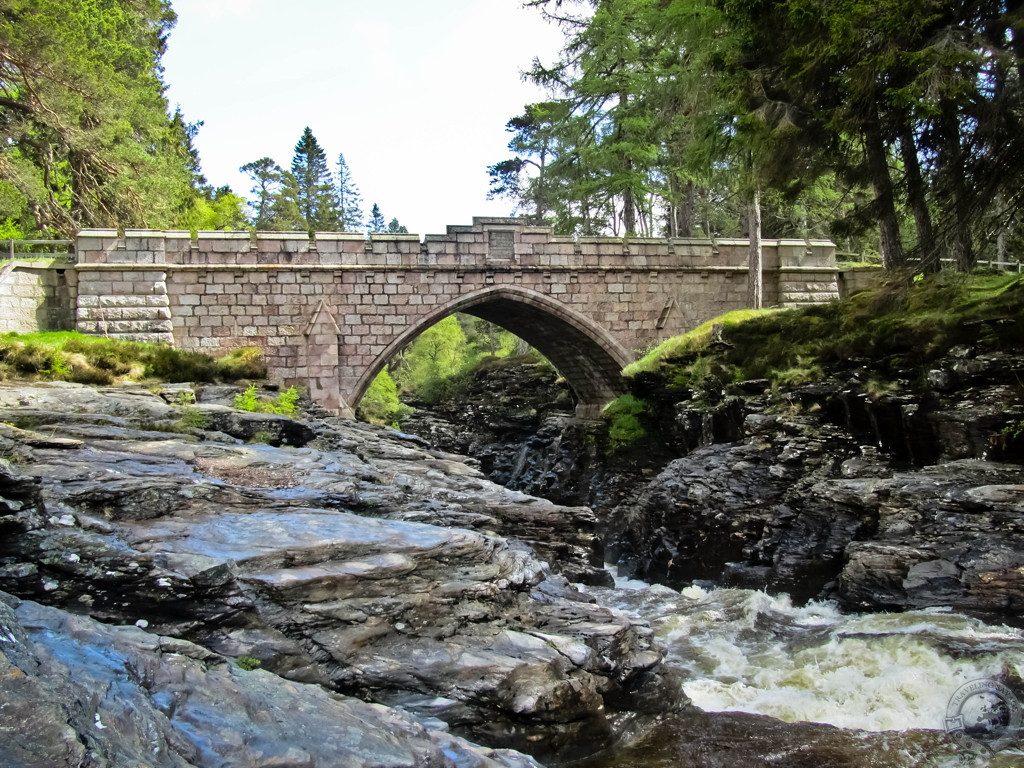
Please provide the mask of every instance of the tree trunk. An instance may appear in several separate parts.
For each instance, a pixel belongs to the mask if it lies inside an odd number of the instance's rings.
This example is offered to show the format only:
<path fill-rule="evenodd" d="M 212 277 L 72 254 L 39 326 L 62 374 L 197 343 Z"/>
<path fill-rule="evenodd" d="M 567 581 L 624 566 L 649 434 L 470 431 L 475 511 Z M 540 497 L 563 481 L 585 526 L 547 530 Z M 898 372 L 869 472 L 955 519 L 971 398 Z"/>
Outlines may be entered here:
<path fill-rule="evenodd" d="M 670 175 L 670 194 L 669 237 L 692 237 L 695 214 L 695 187 L 691 180 L 682 185 L 676 176 Z"/>
<path fill-rule="evenodd" d="M 970 212 L 969 193 L 964 184 L 965 177 L 964 156 L 956 107 L 949 99 L 944 99 L 940 105 L 939 127 L 941 136 L 939 166 L 941 186 L 948 199 L 940 202 L 944 213 L 944 229 L 948 230 L 947 241 L 951 255 L 959 271 L 968 272 L 975 266 L 976 257 L 970 226 Z"/>
<path fill-rule="evenodd" d="M 749 248 L 748 253 L 748 306 L 753 309 L 760 309 L 763 305 L 763 252 L 761 240 L 761 198 L 759 187 L 754 193 L 748 213 Z"/>
<path fill-rule="evenodd" d="M 681 237 L 692 237 L 696 210 L 696 195 L 695 186 L 692 181 L 687 181 L 684 187 L 684 195 L 680 205 L 677 211 L 677 228 Z"/>
<path fill-rule="evenodd" d="M 632 180 L 633 162 L 627 153 L 622 153 L 622 167 L 627 181 L 622 190 L 623 204 L 622 218 L 626 236 L 636 235 L 637 225 L 635 191 L 632 186 Z M 620 92 L 619 99 L 619 107 L 624 113 L 627 109 L 629 104 L 629 94 Z M 625 139 L 621 121 L 617 125 L 617 133 L 620 140 Z"/>
<path fill-rule="evenodd" d="M 541 151 L 538 166 L 538 177 L 535 189 L 535 197 L 534 204 L 535 208 L 534 217 L 534 224 L 538 226 L 543 225 L 544 221 L 546 191 L 544 187 L 545 183 L 546 159 L 547 151 L 544 147 Z"/>
<path fill-rule="evenodd" d="M 625 232 L 624 234 L 628 236 L 635 235 L 637 227 L 636 208 L 634 193 L 633 189 L 627 184 L 623 190 L 623 203 L 622 218 Z M 630 159 L 626 159 L 624 162 L 627 172 L 631 172 L 632 166 Z"/>
<path fill-rule="evenodd" d="M 898 218 L 896 213 L 894 192 L 888 165 L 888 153 L 878 125 L 877 111 L 865 128 L 865 147 L 869 173 L 876 197 L 875 204 L 877 209 L 881 240 L 882 263 L 885 269 L 895 269 L 904 265 L 905 259 L 900 239 Z"/>
<path fill-rule="evenodd" d="M 921 268 L 927 275 L 938 272 L 941 266 L 929 209 L 915 140 L 909 125 L 904 125 L 901 130 L 900 143 L 901 154 L 905 168 L 909 206 L 915 221 L 918 239 L 918 248 L 921 253 Z"/>

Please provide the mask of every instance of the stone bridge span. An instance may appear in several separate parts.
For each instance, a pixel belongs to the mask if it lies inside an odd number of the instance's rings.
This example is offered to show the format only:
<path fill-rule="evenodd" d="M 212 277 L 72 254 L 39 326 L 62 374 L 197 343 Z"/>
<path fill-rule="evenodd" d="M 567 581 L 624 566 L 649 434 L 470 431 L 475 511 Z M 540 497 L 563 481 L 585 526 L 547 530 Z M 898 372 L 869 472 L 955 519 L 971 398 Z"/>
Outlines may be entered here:
<path fill-rule="evenodd" d="M 728 310 L 745 307 L 747 290 L 747 240 L 567 238 L 516 219 L 476 218 L 471 226 L 451 226 L 445 235 L 374 235 L 327 233 L 200 232 L 195 240 L 187 232 L 87 230 L 76 240 L 77 327 L 81 332 L 168 343 L 216 354 L 243 345 L 263 348 L 272 379 L 307 387 L 314 399 L 337 412 L 349 412 L 387 361 L 428 326 L 456 311 L 474 314 L 514 332 L 548 357 L 575 391 L 580 414 L 591 414 L 623 390 L 619 371 L 641 350 Z M 765 305 L 796 306 L 838 298 L 837 272 L 832 242 L 767 239 L 764 244 Z"/>

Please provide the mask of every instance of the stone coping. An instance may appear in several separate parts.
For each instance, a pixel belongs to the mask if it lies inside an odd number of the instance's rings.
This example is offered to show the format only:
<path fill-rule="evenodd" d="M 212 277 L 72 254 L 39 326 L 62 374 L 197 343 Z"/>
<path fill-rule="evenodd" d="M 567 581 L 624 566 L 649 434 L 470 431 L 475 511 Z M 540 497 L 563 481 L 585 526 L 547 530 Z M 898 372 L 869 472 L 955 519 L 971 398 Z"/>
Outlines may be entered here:
<path fill-rule="evenodd" d="M 347 232 L 314 232 L 311 238 L 307 232 L 223 231 L 200 231 L 194 239 L 188 231 L 125 229 L 124 238 L 161 238 L 211 241 L 216 240 L 232 241 L 256 239 L 262 241 L 333 241 L 344 240 L 422 242 L 436 242 L 449 241 L 454 234 L 477 234 L 484 240 L 488 232 L 475 225 L 471 227 L 449 227 L 448 234 L 375 233 L 371 235 Z M 746 238 L 655 238 L 600 236 L 576 237 L 551 234 L 550 228 L 518 225 L 520 235 L 549 235 L 550 242 L 557 243 L 636 245 L 689 245 L 717 247 L 722 246 L 744 246 L 750 244 Z M 836 247 L 831 241 L 822 239 L 776 238 L 762 238 L 763 247 Z M 116 229 L 85 229 L 78 232 L 78 238 L 122 239 Z M 488 219 L 482 223 L 501 222 L 510 220 Z"/>
<path fill-rule="evenodd" d="M 126 262 L 122 263 L 81 263 L 76 265 L 77 271 L 195 271 L 244 272 L 279 271 L 302 272 L 383 271 L 406 272 L 507 273 L 526 272 L 623 272 L 646 273 L 676 272 L 687 273 L 747 273 L 747 266 L 712 265 L 684 266 L 608 265 L 492 265 L 355 264 L 194 264 Z M 840 271 L 835 266 L 785 266 L 765 268 L 762 273 L 836 273 Z"/>

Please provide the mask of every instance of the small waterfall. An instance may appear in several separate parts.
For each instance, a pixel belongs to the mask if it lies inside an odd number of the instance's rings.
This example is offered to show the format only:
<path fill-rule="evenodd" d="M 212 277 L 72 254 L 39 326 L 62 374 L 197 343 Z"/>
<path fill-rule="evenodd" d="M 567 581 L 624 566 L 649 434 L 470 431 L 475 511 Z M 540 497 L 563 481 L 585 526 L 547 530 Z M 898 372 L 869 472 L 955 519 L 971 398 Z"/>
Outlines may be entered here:
<path fill-rule="evenodd" d="M 706 446 L 711 445 L 714 441 L 713 418 L 710 412 L 706 409 L 702 409 L 700 413 L 701 419 L 701 429 L 700 446 Z"/>
<path fill-rule="evenodd" d="M 508 481 L 507 486 L 511 488 L 516 487 L 515 484 L 523 470 L 525 466 L 529 449 L 528 444 L 524 443 L 519 450 Z"/>

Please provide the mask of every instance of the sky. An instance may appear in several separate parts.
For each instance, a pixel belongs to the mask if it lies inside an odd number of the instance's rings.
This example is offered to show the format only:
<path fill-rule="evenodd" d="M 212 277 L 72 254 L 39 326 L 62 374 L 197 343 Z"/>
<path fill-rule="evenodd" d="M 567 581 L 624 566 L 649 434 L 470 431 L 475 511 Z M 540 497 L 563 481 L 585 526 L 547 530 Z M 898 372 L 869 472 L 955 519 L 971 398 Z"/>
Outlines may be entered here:
<path fill-rule="evenodd" d="M 510 201 L 487 201 L 487 166 L 509 156 L 504 124 L 527 104 L 545 98 L 544 92 L 520 78 L 535 56 L 550 62 L 561 46 L 561 31 L 515 0 L 173 0 L 178 19 L 164 61 L 170 106 L 180 105 L 189 121 L 203 120 L 196 142 L 205 174 L 213 185 L 227 184 L 245 196 L 251 185 L 238 167 L 266 155 L 286 168 L 304 126 L 310 126 L 334 167 L 339 152 L 343 152 L 363 196 L 366 213 L 376 201 L 387 219 L 397 217 L 412 233 L 443 233 L 447 224 L 469 224 L 473 215 L 502 216 L 510 214 Z"/>

